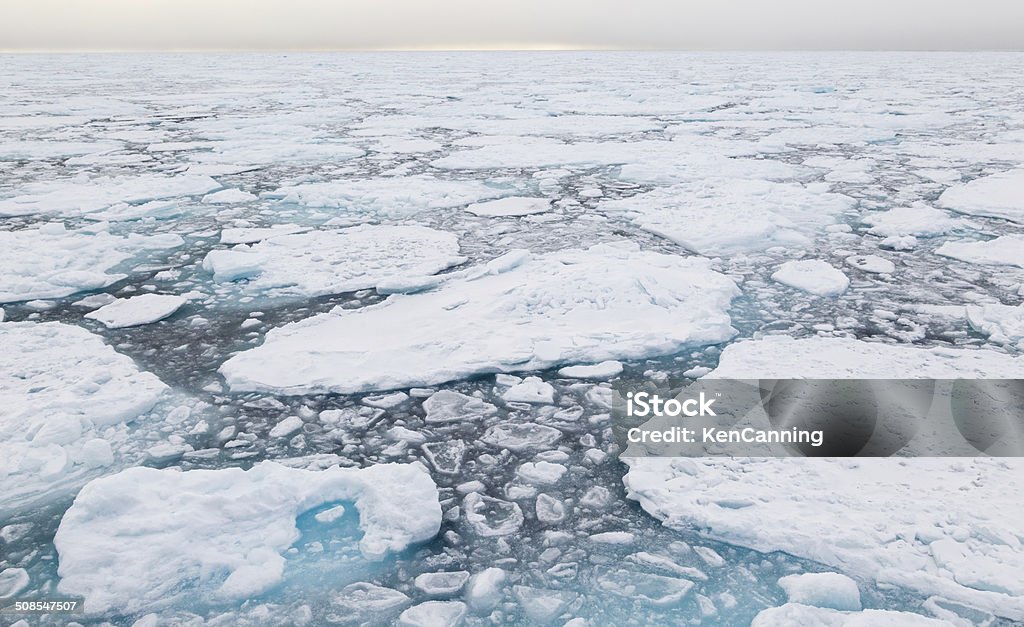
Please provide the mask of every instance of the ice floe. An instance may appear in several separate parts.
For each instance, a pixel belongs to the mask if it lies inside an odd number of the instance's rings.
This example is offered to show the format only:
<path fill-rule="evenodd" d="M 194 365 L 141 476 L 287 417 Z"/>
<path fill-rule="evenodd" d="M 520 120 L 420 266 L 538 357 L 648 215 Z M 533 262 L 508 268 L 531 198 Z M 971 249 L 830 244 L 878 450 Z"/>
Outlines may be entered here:
<path fill-rule="evenodd" d="M 1024 167 L 982 177 L 966 183 L 952 186 L 942 193 L 937 202 L 942 206 L 965 214 L 1001 218 L 1018 223 L 1024 223 L 1024 195 L 1021 190 L 1024 189 Z"/>
<path fill-rule="evenodd" d="M 122 237 L 113 235 L 101 228 L 85 228 L 69 231 L 62 223 L 48 223 L 38 227 L 9 231 L 0 231 L 0 303 L 63 297 L 78 292 L 103 288 L 128 276 L 121 273 L 109 273 L 114 268 L 134 255 L 147 251 L 174 248 L 182 245 L 183 241 L 179 236 L 170 234 L 149 236 L 133 235 Z"/>
<path fill-rule="evenodd" d="M 85 315 L 86 318 L 95 319 L 108 328 L 122 328 L 152 323 L 169 317 L 189 301 L 181 296 L 157 294 L 144 294 L 124 299 L 118 299 Z"/>
<path fill-rule="evenodd" d="M 794 183 L 777 183 L 761 180 L 713 178 L 661 188 L 629 198 L 600 202 L 597 209 L 606 212 L 626 212 L 638 226 L 676 242 L 690 250 L 705 255 L 722 255 L 763 249 L 780 245 L 808 245 L 816 231 L 833 221 L 835 216 L 854 205 L 854 200 L 848 197 Z"/>
<path fill-rule="evenodd" d="M 239 602 L 262 593 L 282 582 L 288 561 L 284 553 L 300 536 L 295 519 L 304 512 L 336 501 L 355 502 L 363 535 L 358 545 L 365 558 L 372 561 L 434 537 L 442 523 L 437 488 L 421 465 L 383 464 L 360 469 L 334 467 L 321 470 L 304 470 L 266 461 L 247 471 L 237 468 L 185 471 L 135 468 L 86 484 L 62 519 L 54 541 L 59 556 L 60 592 L 83 596 L 88 612 L 101 613 L 111 609 L 129 613 L 185 602 L 189 604 Z"/>
<path fill-rule="evenodd" d="M 78 177 L 73 179 L 34 183 L 19 188 L 20 194 L 0 201 L 0 216 L 14 216 L 34 214 L 44 214 L 68 217 L 83 217 L 101 220 L 136 219 L 150 215 L 160 216 L 167 214 L 172 205 L 155 201 L 200 195 L 220 188 L 221 184 L 209 177 L 189 174 L 172 176 L 146 174 L 132 177 Z"/>
<path fill-rule="evenodd" d="M 946 212 L 921 204 L 912 206 L 895 208 L 884 212 L 875 212 L 864 214 L 860 219 L 866 224 L 871 225 L 868 233 L 884 237 L 904 236 L 931 237 L 942 235 L 965 225 L 963 220 L 950 217 Z"/>
<path fill-rule="evenodd" d="M 269 332 L 263 345 L 230 358 L 220 370 L 234 391 L 257 390 L 302 393 L 326 391 L 355 392 L 429 385 L 482 373 L 541 369 L 562 364 L 671 354 L 686 346 L 719 343 L 734 335 L 727 309 L 738 289 L 730 279 L 711 270 L 707 261 L 642 251 L 635 245 L 598 245 L 586 250 L 570 250 L 527 257 L 510 269 L 495 273 L 468 270 L 465 277 L 451 279 L 429 293 L 393 296 L 381 304 L 357 310 L 337 310 Z"/>
<path fill-rule="evenodd" d="M 98 337 L 81 328 L 61 323 L 0 322 L 0 404 L 4 409 L 0 416 L 0 512 L 29 499 L 70 488 L 115 462 L 112 450 L 126 449 L 124 426 L 151 410 L 169 389 L 154 375 L 140 371 L 129 358 L 116 352 Z"/>
<path fill-rule="evenodd" d="M 237 288 L 247 292 L 310 296 L 348 292 L 375 287 L 380 283 L 430 275 L 463 262 L 465 258 L 460 256 L 458 238 L 453 234 L 419 226 L 366 225 L 345 229 L 320 230 L 302 233 L 268 236 L 252 246 L 241 246 L 227 250 L 218 249 L 207 254 L 202 266 L 220 283 L 248 279 Z"/>
<path fill-rule="evenodd" d="M 975 264 L 999 266 L 1014 266 L 1024 268 L 1024 236 L 1016 235 L 1004 235 L 991 240 L 983 241 L 950 241 L 941 245 L 935 252 L 940 255 Z"/>
<path fill-rule="evenodd" d="M 542 198 L 522 197 L 508 197 L 469 205 L 466 210 L 475 215 L 485 217 L 514 217 L 537 214 L 549 211 L 551 207 L 551 200 Z"/>
<path fill-rule="evenodd" d="M 846 291 L 850 283 L 849 278 L 841 271 L 824 261 L 813 259 L 788 261 L 782 264 L 771 276 L 773 280 L 818 296 L 837 296 Z"/>
<path fill-rule="evenodd" d="M 798 627 L 808 625 L 824 627 L 951 627 L 957 624 L 909 612 L 899 611 L 870 609 L 858 612 L 847 612 L 795 603 L 791 603 L 778 607 L 764 610 L 757 615 L 751 623 L 751 627 Z"/>
<path fill-rule="evenodd" d="M 970 305 L 966 307 L 966 316 L 972 328 L 988 336 L 991 342 L 1024 348 L 1024 305 L 1011 306 L 999 304 L 985 304 L 983 305 Z"/>
<path fill-rule="evenodd" d="M 604 380 L 613 378 L 618 375 L 623 371 L 623 366 L 620 361 L 608 360 L 597 364 L 569 366 L 562 368 L 558 371 L 559 376 L 570 378 L 591 379 Z"/>

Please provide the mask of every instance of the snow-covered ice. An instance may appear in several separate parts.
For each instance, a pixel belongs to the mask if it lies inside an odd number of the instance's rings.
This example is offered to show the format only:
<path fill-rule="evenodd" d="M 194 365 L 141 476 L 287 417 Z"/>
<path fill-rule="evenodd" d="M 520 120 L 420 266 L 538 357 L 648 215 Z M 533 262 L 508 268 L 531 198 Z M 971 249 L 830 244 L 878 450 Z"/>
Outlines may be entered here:
<path fill-rule="evenodd" d="M 411 276 L 427 276 L 463 262 L 465 258 L 459 255 L 459 239 L 453 234 L 416 226 L 366 226 L 343 229 L 324 230 L 264 237 L 259 243 L 225 250 L 217 249 L 207 254 L 202 266 L 220 283 L 248 279 L 238 288 L 246 292 L 309 297 L 355 291 L 375 287 L 380 283 Z"/>
<path fill-rule="evenodd" d="M 779 586 L 785 590 L 789 602 L 844 611 L 858 611 L 862 609 L 860 593 L 857 583 L 852 579 L 839 573 L 831 572 L 823 573 L 807 573 L 785 576 L 779 580 Z"/>
<path fill-rule="evenodd" d="M 937 202 L 942 206 L 964 214 L 1001 218 L 1018 223 L 1024 223 L 1024 196 L 1021 191 L 1024 187 L 1024 167 L 1008 171 L 981 177 L 964 184 L 955 185 L 945 190 Z"/>
<path fill-rule="evenodd" d="M 420 294 L 393 296 L 381 304 L 358 310 L 337 310 L 271 332 L 262 346 L 229 359 L 220 369 L 233 390 L 259 390 L 298 393 L 315 391 L 352 392 L 429 385 L 482 373 L 538 369 L 568 363 L 669 354 L 687 346 L 722 342 L 734 334 L 726 309 L 738 290 L 732 280 L 711 270 L 704 260 L 657 254 L 622 245 L 601 245 L 590 248 L 534 256 L 505 272 L 453 279 L 434 291 Z"/>
<path fill-rule="evenodd" d="M 971 263 L 996 266 L 1014 266 L 1024 268 L 1024 236 L 1018 235 L 1004 235 L 991 240 L 981 241 L 950 241 L 943 244 L 936 250 L 936 254 Z"/>
<path fill-rule="evenodd" d="M 119 328 L 130 327 L 153 323 L 168 317 L 173 314 L 188 302 L 184 297 L 174 295 L 154 294 L 145 294 L 124 299 L 118 299 L 85 315 L 85 317 L 99 321 L 108 328 Z"/>
<path fill-rule="evenodd" d="M 818 296 L 837 296 L 846 291 L 850 283 L 849 278 L 841 271 L 824 261 L 815 259 L 788 261 L 782 264 L 771 276 L 773 280 Z"/>
<path fill-rule="evenodd" d="M 63 518 L 54 541 L 60 560 L 60 592 L 83 596 L 88 612 L 104 612 L 111 608 L 131 612 L 182 603 L 239 601 L 258 595 L 280 583 L 288 571 L 286 551 L 301 535 L 295 520 L 301 513 L 335 501 L 355 502 L 363 535 L 358 545 L 365 558 L 372 561 L 434 537 L 442 521 L 437 489 L 421 465 L 383 464 L 360 469 L 334 467 L 323 470 L 307 470 L 266 462 L 245 471 L 237 468 L 187 471 L 135 468 L 89 483 Z"/>
<path fill-rule="evenodd" d="M 551 200 L 541 198 L 519 197 L 508 197 L 490 201 L 471 204 L 465 209 L 474 215 L 486 217 L 515 217 L 543 213 L 550 210 Z"/>

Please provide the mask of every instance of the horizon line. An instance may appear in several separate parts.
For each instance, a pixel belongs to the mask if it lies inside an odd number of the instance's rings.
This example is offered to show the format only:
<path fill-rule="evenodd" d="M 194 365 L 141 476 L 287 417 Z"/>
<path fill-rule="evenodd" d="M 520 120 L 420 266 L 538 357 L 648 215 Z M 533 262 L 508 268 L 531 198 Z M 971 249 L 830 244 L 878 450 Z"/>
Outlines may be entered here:
<path fill-rule="evenodd" d="M 198 54 L 211 53 L 215 54 L 290 53 L 406 53 L 511 52 L 670 52 L 703 53 L 793 53 L 804 52 L 835 53 L 860 52 L 883 53 L 960 53 L 993 52 L 1017 53 L 1024 52 L 1024 48 L 698 48 L 567 46 L 542 44 L 534 46 L 484 47 L 469 46 L 435 47 L 431 46 L 417 47 L 346 48 L 342 47 L 308 48 L 248 48 L 242 47 L 220 48 L 1 48 L 0 54 L 142 54 L 155 53 L 178 54 Z"/>

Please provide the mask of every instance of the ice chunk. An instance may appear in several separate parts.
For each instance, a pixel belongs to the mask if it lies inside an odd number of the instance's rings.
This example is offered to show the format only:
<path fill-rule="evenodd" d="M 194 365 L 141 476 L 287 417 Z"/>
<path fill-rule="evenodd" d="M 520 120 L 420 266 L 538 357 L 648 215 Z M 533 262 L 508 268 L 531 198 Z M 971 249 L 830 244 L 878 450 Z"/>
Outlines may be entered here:
<path fill-rule="evenodd" d="M 503 393 L 502 399 L 508 402 L 520 402 L 540 404 L 552 404 L 554 401 L 554 387 L 550 384 L 542 380 L 538 377 L 527 377 L 525 380 L 511 387 Z"/>
<path fill-rule="evenodd" d="M 297 416 L 289 416 L 279 422 L 270 430 L 269 435 L 274 438 L 287 437 L 300 430 L 304 424 L 301 418 Z"/>
<path fill-rule="evenodd" d="M 347 510 L 343 505 L 337 505 L 322 511 L 314 515 L 315 521 L 326 524 L 332 523 L 343 517 Z"/>
<path fill-rule="evenodd" d="M 633 601 L 645 602 L 658 606 L 668 606 L 677 604 L 690 592 L 694 585 L 691 581 L 679 578 L 632 571 L 621 569 L 617 569 L 600 574 L 597 578 L 597 587 L 602 590 Z"/>
<path fill-rule="evenodd" d="M 86 318 L 97 320 L 108 328 L 119 328 L 130 327 L 153 323 L 169 317 L 188 302 L 184 297 L 173 295 L 151 294 L 145 294 L 124 299 L 119 299 L 85 315 Z"/>
<path fill-rule="evenodd" d="M 558 499 L 546 494 L 539 494 L 535 504 L 535 512 L 538 520 L 543 523 L 548 524 L 556 524 L 562 522 L 566 516 L 566 508 L 564 503 Z"/>
<path fill-rule="evenodd" d="M 466 605 L 459 601 L 428 601 L 409 608 L 402 612 L 397 622 L 398 627 L 454 627 L 461 623 L 466 611 Z"/>
<path fill-rule="evenodd" d="M 339 230 L 325 230 L 272 237 L 250 247 L 211 251 L 204 261 L 204 268 L 214 273 L 215 281 L 230 281 L 245 278 L 251 279 L 237 287 L 243 291 L 288 295 L 314 296 L 350 292 L 374 287 L 380 282 L 411 275 L 416 276 L 429 275 L 465 261 L 459 254 L 458 238 L 453 234 L 423 227 L 381 225 L 377 226 L 363 226 Z"/>
<path fill-rule="evenodd" d="M 844 611 L 857 611 L 861 610 L 860 592 L 856 582 L 852 579 L 842 574 L 831 572 L 824 573 L 809 573 L 785 576 L 779 579 L 778 585 L 785 590 L 789 602 Z"/>
<path fill-rule="evenodd" d="M 472 576 L 469 580 L 465 595 L 466 601 L 471 609 L 480 612 L 486 612 L 494 608 L 501 602 L 503 595 L 502 589 L 507 577 L 506 572 L 500 568 L 490 567 Z"/>
<path fill-rule="evenodd" d="M 732 179 L 703 179 L 698 181 L 658 189 L 630 198 L 600 202 L 597 209 L 606 212 L 628 212 L 636 224 L 642 228 L 669 239 L 699 254 L 718 255 L 758 250 L 780 245 L 805 245 L 810 242 L 808 235 L 831 223 L 835 215 L 853 206 L 853 199 L 792 183 L 776 183 L 760 180 Z"/>
<path fill-rule="evenodd" d="M 133 211 L 130 206 L 150 201 L 199 195 L 222 187 L 215 180 L 207 176 L 189 175 L 164 176 L 155 174 L 146 174 L 138 176 L 117 178 L 103 177 L 91 179 L 84 177 L 66 180 L 30 184 L 20 188 L 24 193 L 16 197 L 0 200 L 0 216 L 13 216 L 37 214 L 46 214 L 70 217 L 83 217 L 103 220 L 136 219 L 156 214 L 159 218 L 169 207 L 164 203 L 151 203 L 145 211 Z"/>
<path fill-rule="evenodd" d="M 990 340 L 996 343 L 1016 346 L 1024 348 L 1024 305 L 1012 306 L 997 304 L 988 304 L 976 306 L 966 306 L 966 312 L 967 318 L 971 326 L 976 330 L 989 336 Z"/>
<path fill-rule="evenodd" d="M 480 399 L 462 394 L 451 390 L 439 390 L 422 403 L 426 414 L 426 422 L 434 424 L 478 420 L 483 417 L 496 413 L 497 409 L 494 405 L 485 402 Z"/>
<path fill-rule="evenodd" d="M 790 603 L 780 607 L 763 610 L 753 620 L 750 627 L 795 627 L 807 625 L 815 625 L 823 627 L 953 627 L 953 623 L 908 612 L 869 609 L 861 612 L 844 612 L 794 603 Z"/>
<path fill-rule="evenodd" d="M 846 258 L 846 262 L 850 265 L 865 272 L 883 274 L 890 274 L 894 272 L 896 267 L 894 263 L 884 258 L 874 255 L 855 255 Z"/>
<path fill-rule="evenodd" d="M 494 425 L 487 430 L 481 440 L 490 445 L 508 449 L 517 452 L 548 449 L 561 438 L 562 434 L 559 430 L 549 426 L 532 423 L 518 423 Z"/>
<path fill-rule="evenodd" d="M 409 597 L 400 591 L 365 582 L 360 582 L 349 585 L 342 589 L 339 597 L 334 599 L 332 605 L 364 620 L 379 619 L 381 614 L 396 611 L 400 608 L 411 603 Z"/>
<path fill-rule="evenodd" d="M 735 334 L 727 310 L 738 290 L 732 280 L 710 269 L 706 260 L 641 251 L 633 244 L 595 246 L 587 250 L 568 250 L 537 256 L 503 273 L 449 280 L 436 290 L 420 294 L 393 296 L 381 304 L 356 310 L 337 310 L 271 331 L 262 346 L 232 357 L 220 369 L 233 390 L 346 393 L 430 385 L 484 373 L 548 368 L 563 363 L 672 354 L 685 347 L 723 341 Z"/>
<path fill-rule="evenodd" d="M 30 578 L 26 570 L 22 568 L 6 568 L 0 571 L 0 599 L 8 599 L 16 595 L 27 587 L 30 582 Z"/>
<path fill-rule="evenodd" d="M 543 461 L 537 462 L 527 462 L 519 466 L 517 470 L 517 474 L 519 478 L 529 483 L 537 485 L 551 485 L 559 482 L 568 470 L 564 465 Z"/>
<path fill-rule="evenodd" d="M 490 217 L 515 217 L 543 213 L 549 211 L 551 207 L 551 200 L 542 198 L 522 197 L 508 197 L 480 203 L 472 203 L 465 210 L 477 216 Z"/>
<path fill-rule="evenodd" d="M 985 265 L 1010 265 L 1024 268 L 1024 236 L 1014 235 L 1005 235 L 986 241 L 953 241 L 944 243 L 935 252 L 937 254 L 967 262 Z"/>
<path fill-rule="evenodd" d="M 36 228 L 0 232 L 0 303 L 45 298 L 59 298 L 83 291 L 103 288 L 125 277 L 125 274 L 110 274 L 109 271 L 134 255 L 147 250 L 173 248 L 181 245 L 183 241 L 179 236 L 138 236 L 118 237 L 101 230 L 82 229 L 69 231 L 61 223 L 49 223 Z"/>
<path fill-rule="evenodd" d="M 207 195 L 202 198 L 202 202 L 213 204 L 225 204 L 244 203 L 256 200 L 257 196 L 248 192 L 235 188 L 229 188 Z"/>
<path fill-rule="evenodd" d="M 560 616 L 578 596 L 573 592 L 552 590 L 516 585 L 513 589 L 513 593 L 527 619 L 534 624 L 545 624 Z"/>
<path fill-rule="evenodd" d="M 920 237 L 931 237 L 941 235 L 964 226 L 964 222 L 950 217 L 946 212 L 921 204 L 896 208 L 883 212 L 865 214 L 861 219 L 865 223 L 873 226 L 867 232 L 883 237 L 913 236 Z"/>
<path fill-rule="evenodd" d="M 308 510 L 333 501 L 355 501 L 363 536 L 358 545 L 367 559 L 374 560 L 435 536 L 442 522 L 437 488 L 420 465 L 383 464 L 361 469 L 335 467 L 311 472 L 264 461 L 246 472 L 237 468 L 187 471 L 134 468 L 87 484 L 65 514 L 54 539 L 59 556 L 60 592 L 84 596 L 90 612 L 118 611 L 131 613 L 187 601 L 235 601 L 259 594 L 281 581 L 286 560 L 282 555 L 299 537 L 295 517 Z"/>
<path fill-rule="evenodd" d="M 153 408 L 168 388 L 152 374 L 140 372 L 131 359 L 116 352 L 98 337 L 79 327 L 58 323 L 24 323 L 0 323 L 0 439 L 0 511 L 22 502 L 73 487 L 113 462 L 109 441 L 105 446 L 95 441 L 112 426 L 122 427 Z M 115 431 L 110 434 L 120 440 L 124 437 Z"/>
<path fill-rule="evenodd" d="M 849 279 L 845 274 L 823 260 L 799 260 L 784 262 L 772 275 L 772 279 L 776 281 L 818 296 L 836 296 L 842 294 L 849 286 Z"/>
<path fill-rule="evenodd" d="M 463 504 L 464 516 L 471 527 L 476 534 L 483 537 L 505 536 L 517 532 L 525 520 L 522 511 L 518 504 L 488 496 L 475 492 L 471 492 L 464 497 Z"/>
<path fill-rule="evenodd" d="M 425 176 L 400 177 L 306 183 L 281 188 L 262 196 L 312 208 L 331 208 L 343 210 L 345 214 L 361 215 L 366 214 L 399 217 L 412 215 L 426 210 L 454 208 L 507 195 L 512 191 L 474 181 L 447 180 Z"/>
<path fill-rule="evenodd" d="M 1001 218 L 1019 223 L 1024 223 L 1024 196 L 1021 192 L 1024 187 L 1024 167 L 1009 171 L 982 177 L 963 184 L 955 185 L 945 190 L 939 198 L 937 203 L 942 206 L 964 214 Z"/>
<path fill-rule="evenodd" d="M 597 364 L 569 366 L 561 368 L 558 372 L 560 377 L 604 380 L 610 379 L 619 375 L 623 370 L 623 366 L 620 361 L 608 360 Z"/>
<path fill-rule="evenodd" d="M 424 573 L 415 577 L 414 586 L 429 596 L 451 596 L 460 592 L 469 578 L 469 571 L 449 571 L 445 572 Z"/>

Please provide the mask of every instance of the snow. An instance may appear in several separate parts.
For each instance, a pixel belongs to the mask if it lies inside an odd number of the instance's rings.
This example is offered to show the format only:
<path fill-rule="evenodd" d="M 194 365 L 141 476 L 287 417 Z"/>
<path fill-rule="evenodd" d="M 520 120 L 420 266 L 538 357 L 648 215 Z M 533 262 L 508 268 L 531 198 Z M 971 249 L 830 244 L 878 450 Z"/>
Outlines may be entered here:
<path fill-rule="evenodd" d="M 620 361 L 608 360 L 597 364 L 569 366 L 562 368 L 558 371 L 559 376 L 570 378 L 590 379 L 603 380 L 611 379 L 621 374 L 623 370 L 623 366 Z"/>
<path fill-rule="evenodd" d="M 363 536 L 358 545 L 367 560 L 377 560 L 435 536 L 442 521 L 437 488 L 419 465 L 383 464 L 361 469 L 333 467 L 323 470 L 303 470 L 265 461 L 247 471 L 237 468 L 183 471 L 172 469 L 135 468 L 86 484 L 61 521 L 54 540 L 59 556 L 60 593 L 83 596 L 88 612 L 100 613 L 112 610 L 130 613 L 188 602 L 236 602 L 259 594 L 283 581 L 287 560 L 283 554 L 300 536 L 295 519 L 305 511 L 336 501 L 355 501 Z"/>
<path fill-rule="evenodd" d="M 426 210 L 454 208 L 507 195 L 511 191 L 475 181 L 458 181 L 422 176 L 414 176 L 306 183 L 282 187 L 272 192 L 261 194 L 263 198 L 276 199 L 287 204 L 296 204 L 314 208 L 340 209 L 342 215 L 362 216 L 367 214 L 394 217 L 410 216 Z"/>
<path fill-rule="evenodd" d="M 543 213 L 549 211 L 551 207 L 551 200 L 541 198 L 521 197 L 508 197 L 490 201 L 470 204 L 465 210 L 477 216 L 488 217 L 515 217 Z"/>
<path fill-rule="evenodd" d="M 796 260 L 783 263 L 771 276 L 773 280 L 818 296 L 837 296 L 846 291 L 850 283 L 849 278 L 841 271 L 822 260 Z"/>
<path fill-rule="evenodd" d="M 779 579 L 778 585 L 785 590 L 789 602 L 844 611 L 858 611 L 862 609 L 859 589 L 857 583 L 852 579 L 839 573 L 827 572 L 823 573 L 808 573 L 786 576 Z"/>
<path fill-rule="evenodd" d="M 1021 191 L 1024 187 L 1024 168 L 1017 169 L 981 177 L 964 184 L 955 185 L 944 191 L 937 201 L 939 205 L 964 214 L 1001 218 L 1018 223 L 1024 223 L 1024 195 Z"/>
<path fill-rule="evenodd" d="M 236 287 L 245 292 L 298 296 L 316 296 L 349 292 L 375 287 L 380 282 L 389 282 L 409 276 L 430 275 L 463 262 L 464 258 L 460 256 L 458 238 L 453 234 L 419 226 L 366 225 L 345 229 L 315 231 L 269 237 L 252 246 L 242 246 L 227 250 L 214 250 L 207 254 L 202 266 L 220 283 L 249 279 Z"/>
<path fill-rule="evenodd" d="M 867 233 L 884 237 L 904 236 L 933 237 L 945 234 L 955 229 L 962 228 L 966 225 L 963 220 L 952 218 L 944 211 L 938 210 L 923 204 L 917 204 L 912 206 L 895 208 L 884 212 L 874 212 L 866 214 L 861 217 L 862 222 L 871 226 Z"/>
<path fill-rule="evenodd" d="M 790 603 L 777 608 L 766 609 L 759 613 L 751 623 L 751 627 L 801 627 L 807 625 L 815 625 L 823 627 L 953 627 L 953 623 L 908 612 L 870 609 L 859 612 L 845 612 L 794 603 Z"/>
<path fill-rule="evenodd" d="M 64 297 L 78 292 L 103 288 L 127 276 L 109 272 L 126 260 L 144 252 L 179 247 L 183 242 L 177 235 L 131 236 L 119 237 L 106 231 L 87 228 L 68 231 L 62 223 L 47 223 L 35 228 L 7 231 L 0 231 L 0 303 Z"/>
<path fill-rule="evenodd" d="M 113 463 L 110 445 L 103 437 L 121 437 L 108 428 L 130 422 L 151 410 L 168 388 L 152 374 L 141 372 L 129 358 L 116 352 L 98 337 L 81 328 L 60 323 L 0 322 L 0 405 L 5 409 L 0 415 L 0 510 L 71 487 Z"/>
<path fill-rule="evenodd" d="M 586 250 L 570 250 L 533 256 L 505 272 L 453 278 L 432 292 L 393 296 L 380 304 L 356 310 L 339 309 L 269 332 L 262 346 L 232 357 L 219 369 L 234 391 L 358 392 L 430 385 L 483 373 L 541 369 L 565 363 L 671 354 L 686 346 L 723 342 L 734 334 L 726 309 L 738 290 L 730 279 L 709 269 L 707 261 L 641 251 L 634 245 L 598 245 Z"/>
<path fill-rule="evenodd" d="M 150 201 L 188 197 L 202 194 L 222 187 L 219 183 L 210 177 L 186 174 L 171 176 L 147 174 L 133 177 L 77 177 L 73 179 L 33 183 L 20 187 L 21 194 L 0 201 L 0 216 L 17 216 L 35 214 L 44 214 L 68 217 L 82 217 L 101 220 L 137 219 L 149 215 L 161 216 L 170 205 L 163 203 L 150 203 L 143 212 L 133 206 Z"/>
<path fill-rule="evenodd" d="M 123 328 L 149 324 L 169 317 L 189 301 L 177 295 L 145 294 L 124 299 L 118 299 L 85 315 L 86 318 L 97 320 L 108 328 Z"/>
<path fill-rule="evenodd" d="M 1007 265 L 1024 268 L 1024 236 L 1016 235 L 1004 235 L 991 240 L 983 241 L 950 241 L 943 244 L 936 250 L 936 254 L 971 263 L 986 265 L 1003 266 Z"/>
<path fill-rule="evenodd" d="M 853 206 L 854 201 L 849 197 L 794 183 L 777 183 L 761 180 L 709 178 L 656 189 L 630 198 L 599 202 L 597 209 L 604 212 L 627 212 L 639 227 L 667 238 L 699 254 L 718 255 L 759 250 L 779 245 L 802 246 L 810 242 L 809 236 L 832 221 L 836 215 Z"/>
<path fill-rule="evenodd" d="M 1010 306 L 999 304 L 986 304 L 982 305 L 967 305 L 966 310 L 966 315 L 971 327 L 989 337 L 989 340 L 995 343 L 1024 348 L 1024 305 Z"/>

